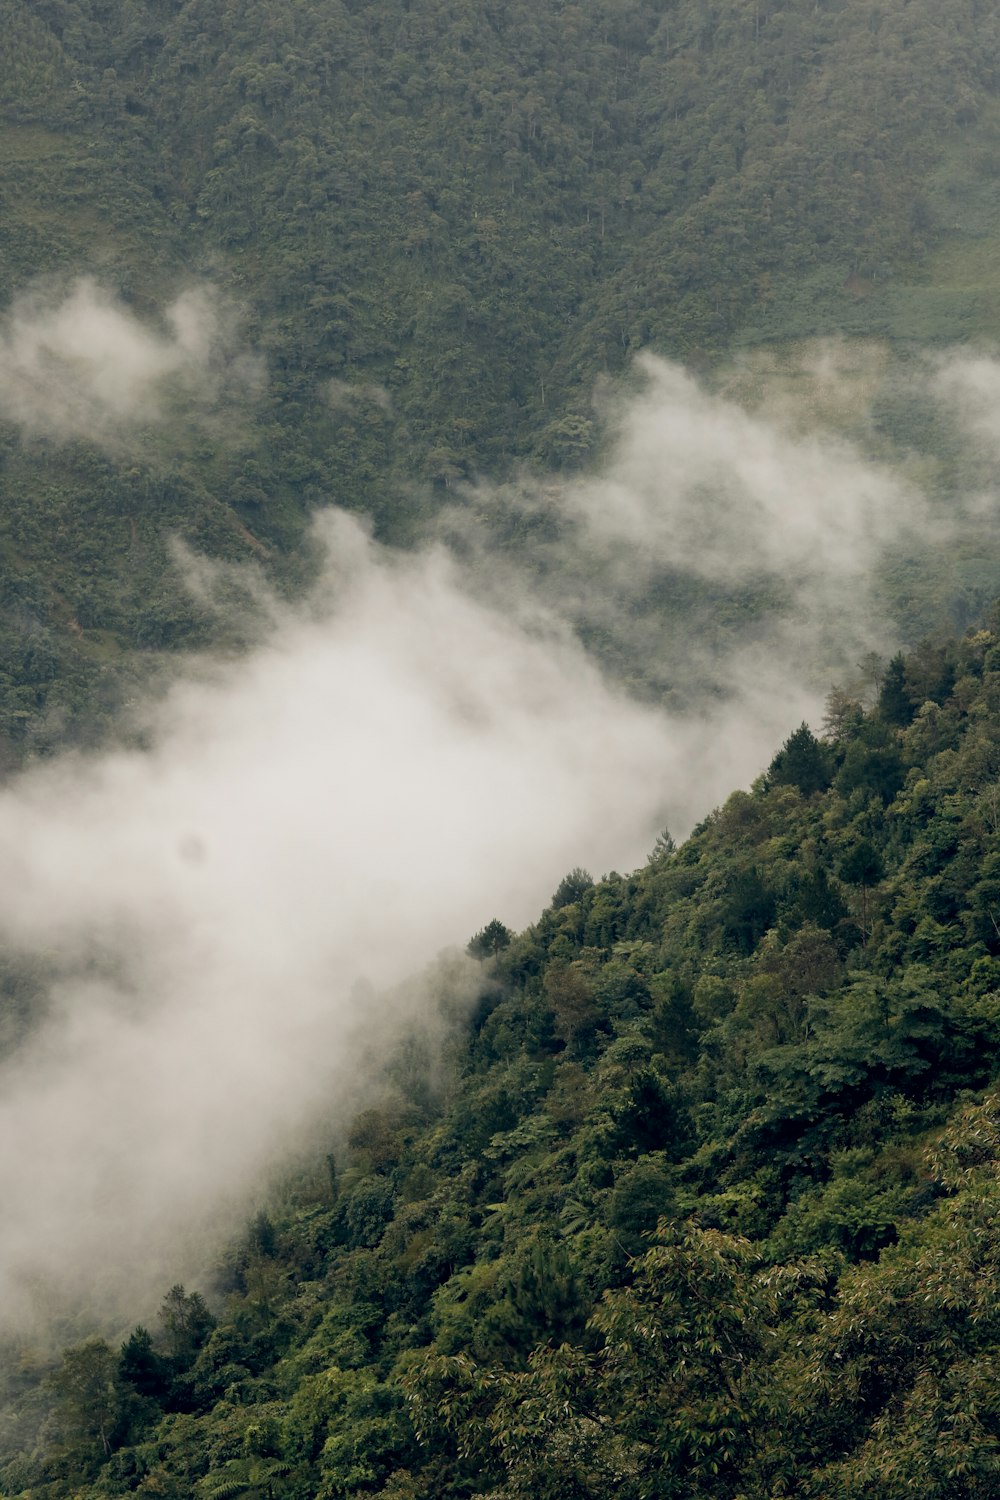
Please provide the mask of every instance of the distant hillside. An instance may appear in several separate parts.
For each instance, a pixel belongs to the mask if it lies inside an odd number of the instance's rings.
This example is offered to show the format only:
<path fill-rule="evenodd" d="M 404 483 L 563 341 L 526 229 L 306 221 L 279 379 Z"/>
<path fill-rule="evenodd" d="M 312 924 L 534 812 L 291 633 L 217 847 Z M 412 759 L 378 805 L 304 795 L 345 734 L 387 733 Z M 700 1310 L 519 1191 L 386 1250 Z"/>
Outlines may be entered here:
<path fill-rule="evenodd" d="M 372 514 L 382 532 L 404 538 L 466 475 L 506 473 L 517 460 L 570 469 L 588 461 L 601 439 L 590 393 L 644 347 L 711 369 L 735 347 L 841 331 L 916 344 L 1000 333 L 996 174 L 1000 155 L 998 18 L 975 0 L 845 0 L 839 4 L 641 0 L 471 6 L 451 0 L 223 5 L 222 0 L 2 0 L 0 293 L 6 303 L 42 277 L 53 296 L 66 279 L 88 274 L 151 326 L 185 285 L 208 282 L 241 312 L 241 338 L 267 360 L 268 388 L 228 445 L 181 429 L 174 440 L 98 454 L 87 435 L 57 449 L 8 422 L 2 428 L 4 504 L 0 513 L 0 632 L 6 657 L 0 721 L 8 757 L 100 731 L 104 704 L 118 703 L 155 652 L 211 638 L 165 558 L 169 535 L 226 558 L 279 558 L 295 550 L 308 511 L 328 498 Z"/>

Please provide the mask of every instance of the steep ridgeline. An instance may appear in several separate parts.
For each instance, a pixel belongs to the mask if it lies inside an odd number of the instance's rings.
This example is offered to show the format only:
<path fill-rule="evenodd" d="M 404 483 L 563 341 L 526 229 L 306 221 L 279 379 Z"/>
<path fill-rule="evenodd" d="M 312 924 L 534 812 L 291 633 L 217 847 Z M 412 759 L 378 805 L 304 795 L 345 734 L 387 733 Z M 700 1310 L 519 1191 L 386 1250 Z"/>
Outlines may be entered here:
<path fill-rule="evenodd" d="M 968 1497 L 995 1494 L 1000 1456 L 1000 1098 L 989 1092 L 1000 1061 L 1000 634 L 983 630 L 946 649 L 929 647 L 888 665 L 873 709 L 834 695 L 827 739 L 795 730 L 751 792 L 737 792 L 677 850 L 665 835 L 642 870 L 597 881 L 573 870 L 535 926 L 515 936 L 494 918 L 469 945 L 482 967 L 481 999 L 472 1022 L 453 1033 L 445 1075 L 433 1084 L 401 1056 L 388 1067 L 383 1102 L 361 1114 L 329 1160 L 260 1212 L 205 1300 L 176 1286 L 165 1299 L 160 1331 L 137 1328 L 119 1349 L 97 1339 L 72 1348 L 50 1374 L 22 1366 L 4 1422 L 3 1493 L 46 1497 L 349 1497 L 685 1497 Z"/>
<path fill-rule="evenodd" d="M 982 0 L 714 0 L 532 0 L 345 0 L 1 0 L 0 297 L 5 305 L 41 280 L 51 300 L 84 275 L 159 332 L 173 299 L 192 283 L 213 288 L 268 373 L 252 401 L 207 427 L 188 411 L 109 437 L 87 425 L 65 434 L 53 414 L 26 430 L 0 401 L 3 501 L 0 511 L 0 757 L 94 735 L 158 653 L 212 641 L 214 627 L 187 595 L 167 551 L 174 536 L 216 556 L 260 561 L 280 574 L 313 506 L 330 499 L 370 513 L 384 533 L 404 538 L 463 478 L 530 459 L 563 470 L 586 460 L 600 439 L 590 400 L 596 381 L 645 347 L 710 367 L 738 341 L 782 340 L 845 329 L 925 342 L 1000 330 L 995 258 L 998 20 Z"/>

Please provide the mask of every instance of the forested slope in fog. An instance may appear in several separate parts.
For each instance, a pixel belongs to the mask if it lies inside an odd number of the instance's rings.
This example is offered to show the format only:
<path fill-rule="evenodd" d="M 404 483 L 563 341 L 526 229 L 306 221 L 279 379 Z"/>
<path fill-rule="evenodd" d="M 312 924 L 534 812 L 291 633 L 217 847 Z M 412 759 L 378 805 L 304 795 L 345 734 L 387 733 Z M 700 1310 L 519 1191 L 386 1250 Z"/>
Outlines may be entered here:
<path fill-rule="evenodd" d="M 818 1496 L 986 1496 L 996 1484 L 1000 1432 L 997 1198 L 1000 1127 L 992 1084 L 1000 1057 L 1000 751 L 1000 640 L 985 628 L 950 646 L 891 661 L 871 709 L 841 694 L 832 704 L 826 738 L 795 730 L 750 792 L 736 792 L 678 848 L 665 836 L 631 875 L 568 872 L 540 919 L 517 935 L 492 918 L 469 943 L 480 973 L 475 1013 L 445 1012 L 445 1044 L 435 1065 L 426 1020 L 382 1061 L 371 1103 L 259 1209 L 202 1292 L 173 1287 L 155 1325 L 113 1343 L 90 1337 L 53 1362 L 26 1356 L 8 1369 L 2 1490 L 46 1500 L 75 1496 L 427 1497 Z"/>
<path fill-rule="evenodd" d="M 5 383 L 0 395 L 4 678 L 0 722 L 9 761 L 70 736 L 90 741 L 164 651 L 217 639 L 215 624 L 184 587 L 168 541 L 293 575 L 306 515 L 330 499 L 372 516 L 383 534 L 406 540 L 470 476 L 504 477 L 524 459 L 550 472 L 588 462 L 603 439 L 594 386 L 645 349 L 711 370 L 764 341 L 795 364 L 796 341 L 828 333 L 889 339 L 892 370 L 920 347 L 996 333 L 997 18 L 974 0 L 767 4 L 650 0 L 588 4 L 331 3 L 3 0 L 0 265 Z M 941 455 L 920 411 L 887 418 L 876 399 L 865 437 Z M 938 623 L 934 600 L 917 623 Z"/>
<path fill-rule="evenodd" d="M 1000 1456 L 997 1196 L 1000 1141 L 1000 502 L 999 16 L 980 0 L 0 0 L 0 1109 L 11 1149 L 0 1169 L 0 1493 L 40 1500 L 139 1495 L 175 1500 L 469 1500 L 751 1500 L 993 1496 Z M 667 806 L 674 824 L 632 874 L 573 868 L 525 923 L 544 871 L 570 847 L 618 848 Z"/>

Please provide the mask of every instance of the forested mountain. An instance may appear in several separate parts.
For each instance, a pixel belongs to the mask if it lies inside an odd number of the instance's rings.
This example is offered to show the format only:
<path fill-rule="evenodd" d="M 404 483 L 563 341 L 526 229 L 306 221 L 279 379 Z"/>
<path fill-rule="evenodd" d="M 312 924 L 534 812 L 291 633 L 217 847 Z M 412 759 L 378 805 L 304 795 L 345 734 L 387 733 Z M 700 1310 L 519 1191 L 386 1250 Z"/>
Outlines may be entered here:
<path fill-rule="evenodd" d="M 36 1500 L 121 1496 L 560 1500 L 991 1497 L 1000 1471 L 1000 1187 L 1000 650 L 995 367 L 983 353 L 1000 333 L 1000 16 L 978 0 L 0 0 L 0 763 L 9 789 L 27 762 L 34 808 L 103 773 L 93 749 L 117 734 L 138 757 L 158 740 L 148 702 L 194 652 L 211 689 L 281 613 L 321 572 L 308 520 L 328 503 L 359 513 L 394 546 L 391 582 L 416 595 L 458 563 L 538 641 L 559 626 L 652 711 L 701 714 L 694 780 L 713 738 L 741 731 L 714 711 L 799 670 L 791 655 L 801 595 L 820 593 L 807 648 L 824 664 L 838 655 L 837 613 L 867 631 L 873 596 L 889 639 L 829 696 L 827 724 L 793 730 L 748 791 L 736 791 L 677 847 L 667 832 L 634 874 L 569 872 L 538 919 L 517 933 L 489 909 L 468 945 L 472 1014 L 441 987 L 435 1011 L 370 1059 L 366 1107 L 313 1133 L 297 1167 L 261 1186 L 251 1220 L 198 1288 L 167 1287 L 157 1322 L 101 1334 L 91 1306 L 3 1349 L 0 1493 Z M 24 1036 L 67 1005 L 53 932 L 33 910 L 0 960 L 0 1057 L 8 1083 Z M 160 845 L 146 826 L 166 954 L 174 893 L 228 858 L 236 890 L 251 840 L 211 850 L 192 819 Z M 672 394 L 709 458 L 690 465 L 632 440 L 659 421 L 632 362 L 639 353 L 684 362 Z M 668 467 L 679 493 L 676 534 L 599 530 L 623 471 L 647 497 Z M 368 895 L 374 943 L 390 943 L 396 829 L 372 828 L 385 867 Z M 107 836 L 96 816 L 91 845 L 46 845 L 50 877 L 84 888 L 99 878 L 79 853 Z M 86 983 L 139 983 L 103 931 L 80 961 Z M 455 691 L 450 709 L 469 738 L 489 717 L 487 698 Z M 279 838 L 276 861 L 303 903 L 325 901 Z M 832 585 L 805 565 L 842 537 Z M 184 954 L 193 991 L 212 912 Z M 403 549 L 431 538 L 428 568 L 406 575 Z M 176 785 L 176 765 L 153 755 L 150 786 Z M 442 610 L 433 649 L 472 617 Z M 502 653 L 490 665 L 501 700 L 514 671 Z M 825 524 L 796 527 L 822 489 Z M 761 665 L 767 640 L 788 648 L 770 676 Z M 5 838 L 35 826 L 3 805 Z M 138 781 L 123 750 L 108 786 Z M 408 722 L 387 712 L 384 739 L 405 739 Z M 731 501 L 748 494 L 757 532 Z M 493 760 L 476 793 L 494 795 Z"/>
<path fill-rule="evenodd" d="M 737 792 L 679 848 L 663 836 L 643 869 L 627 876 L 570 872 L 537 922 L 516 936 L 494 918 L 469 942 L 482 974 L 472 1027 L 454 1022 L 443 1076 L 415 1067 L 408 1045 L 386 1063 L 380 1098 L 357 1116 L 334 1152 L 261 1209 L 204 1297 L 174 1286 L 157 1329 L 136 1328 L 119 1348 L 94 1337 L 68 1350 L 54 1369 L 11 1371 L 0 1480 L 5 1494 L 169 1497 L 528 1496 L 984 1496 L 995 1490 L 998 1464 L 998 1103 L 989 1088 L 1000 1060 L 1000 816 L 1000 636 L 984 628 L 950 647 L 890 662 L 874 709 L 838 698 L 825 739 L 797 729 L 750 792 Z"/>
<path fill-rule="evenodd" d="M 786 4 L 673 0 L 475 5 L 448 0 L 224 5 L 223 0 L 3 0 L 0 269 L 8 354 L 82 275 L 152 331 L 190 284 L 213 290 L 267 374 L 262 387 L 233 398 L 210 433 L 194 411 L 204 392 L 129 442 L 82 421 L 66 430 L 50 411 L 25 426 L 24 389 L 41 378 L 34 364 L 0 404 L 4 453 L 2 528 L 4 688 L 0 718 L 9 760 L 72 735 L 90 739 L 160 650 L 206 642 L 213 628 L 180 583 L 166 540 L 285 572 L 309 511 L 328 499 L 371 514 L 384 534 L 405 538 L 466 478 L 530 459 L 550 469 L 586 462 L 601 438 L 591 399 L 597 378 L 622 371 L 641 348 L 715 368 L 736 345 L 846 332 L 890 337 L 896 351 L 999 329 L 995 263 L 998 25 L 993 9 L 970 0 L 792 0 Z M 36 354 L 48 371 L 80 357 L 48 332 Z M 902 435 L 905 444 L 926 437 L 918 419 Z"/>

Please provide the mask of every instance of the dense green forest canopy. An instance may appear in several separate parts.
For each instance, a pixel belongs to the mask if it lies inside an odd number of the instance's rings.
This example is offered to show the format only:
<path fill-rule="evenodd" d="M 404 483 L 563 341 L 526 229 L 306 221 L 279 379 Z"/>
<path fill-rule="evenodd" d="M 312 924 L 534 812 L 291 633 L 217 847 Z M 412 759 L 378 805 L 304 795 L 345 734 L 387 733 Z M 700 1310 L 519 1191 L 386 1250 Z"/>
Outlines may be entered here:
<path fill-rule="evenodd" d="M 998 25 L 993 9 L 974 0 L 788 0 L 497 3 L 169 0 L 2 0 L 0 300 L 11 307 L 28 291 L 56 303 L 83 274 L 152 329 L 191 282 L 213 289 L 268 372 L 242 421 L 230 406 L 210 433 L 185 409 L 123 448 L 88 431 L 24 430 L 8 398 L 0 406 L 4 499 L 0 522 L 4 678 L 0 722 L 8 761 L 72 735 L 90 739 L 166 649 L 206 644 L 215 628 L 186 591 L 167 551 L 169 538 L 288 577 L 309 511 L 330 500 L 370 514 L 383 534 L 405 539 L 466 479 L 523 462 L 570 470 L 592 457 L 602 432 L 590 399 L 599 377 L 621 374 L 642 348 L 714 369 L 735 348 L 841 332 L 889 338 L 899 358 L 922 341 L 951 341 L 1000 329 L 995 263 Z M 933 441 L 919 416 L 890 426 L 903 450 Z M 21 310 L 8 316 L 5 347 L 11 349 Z"/>

